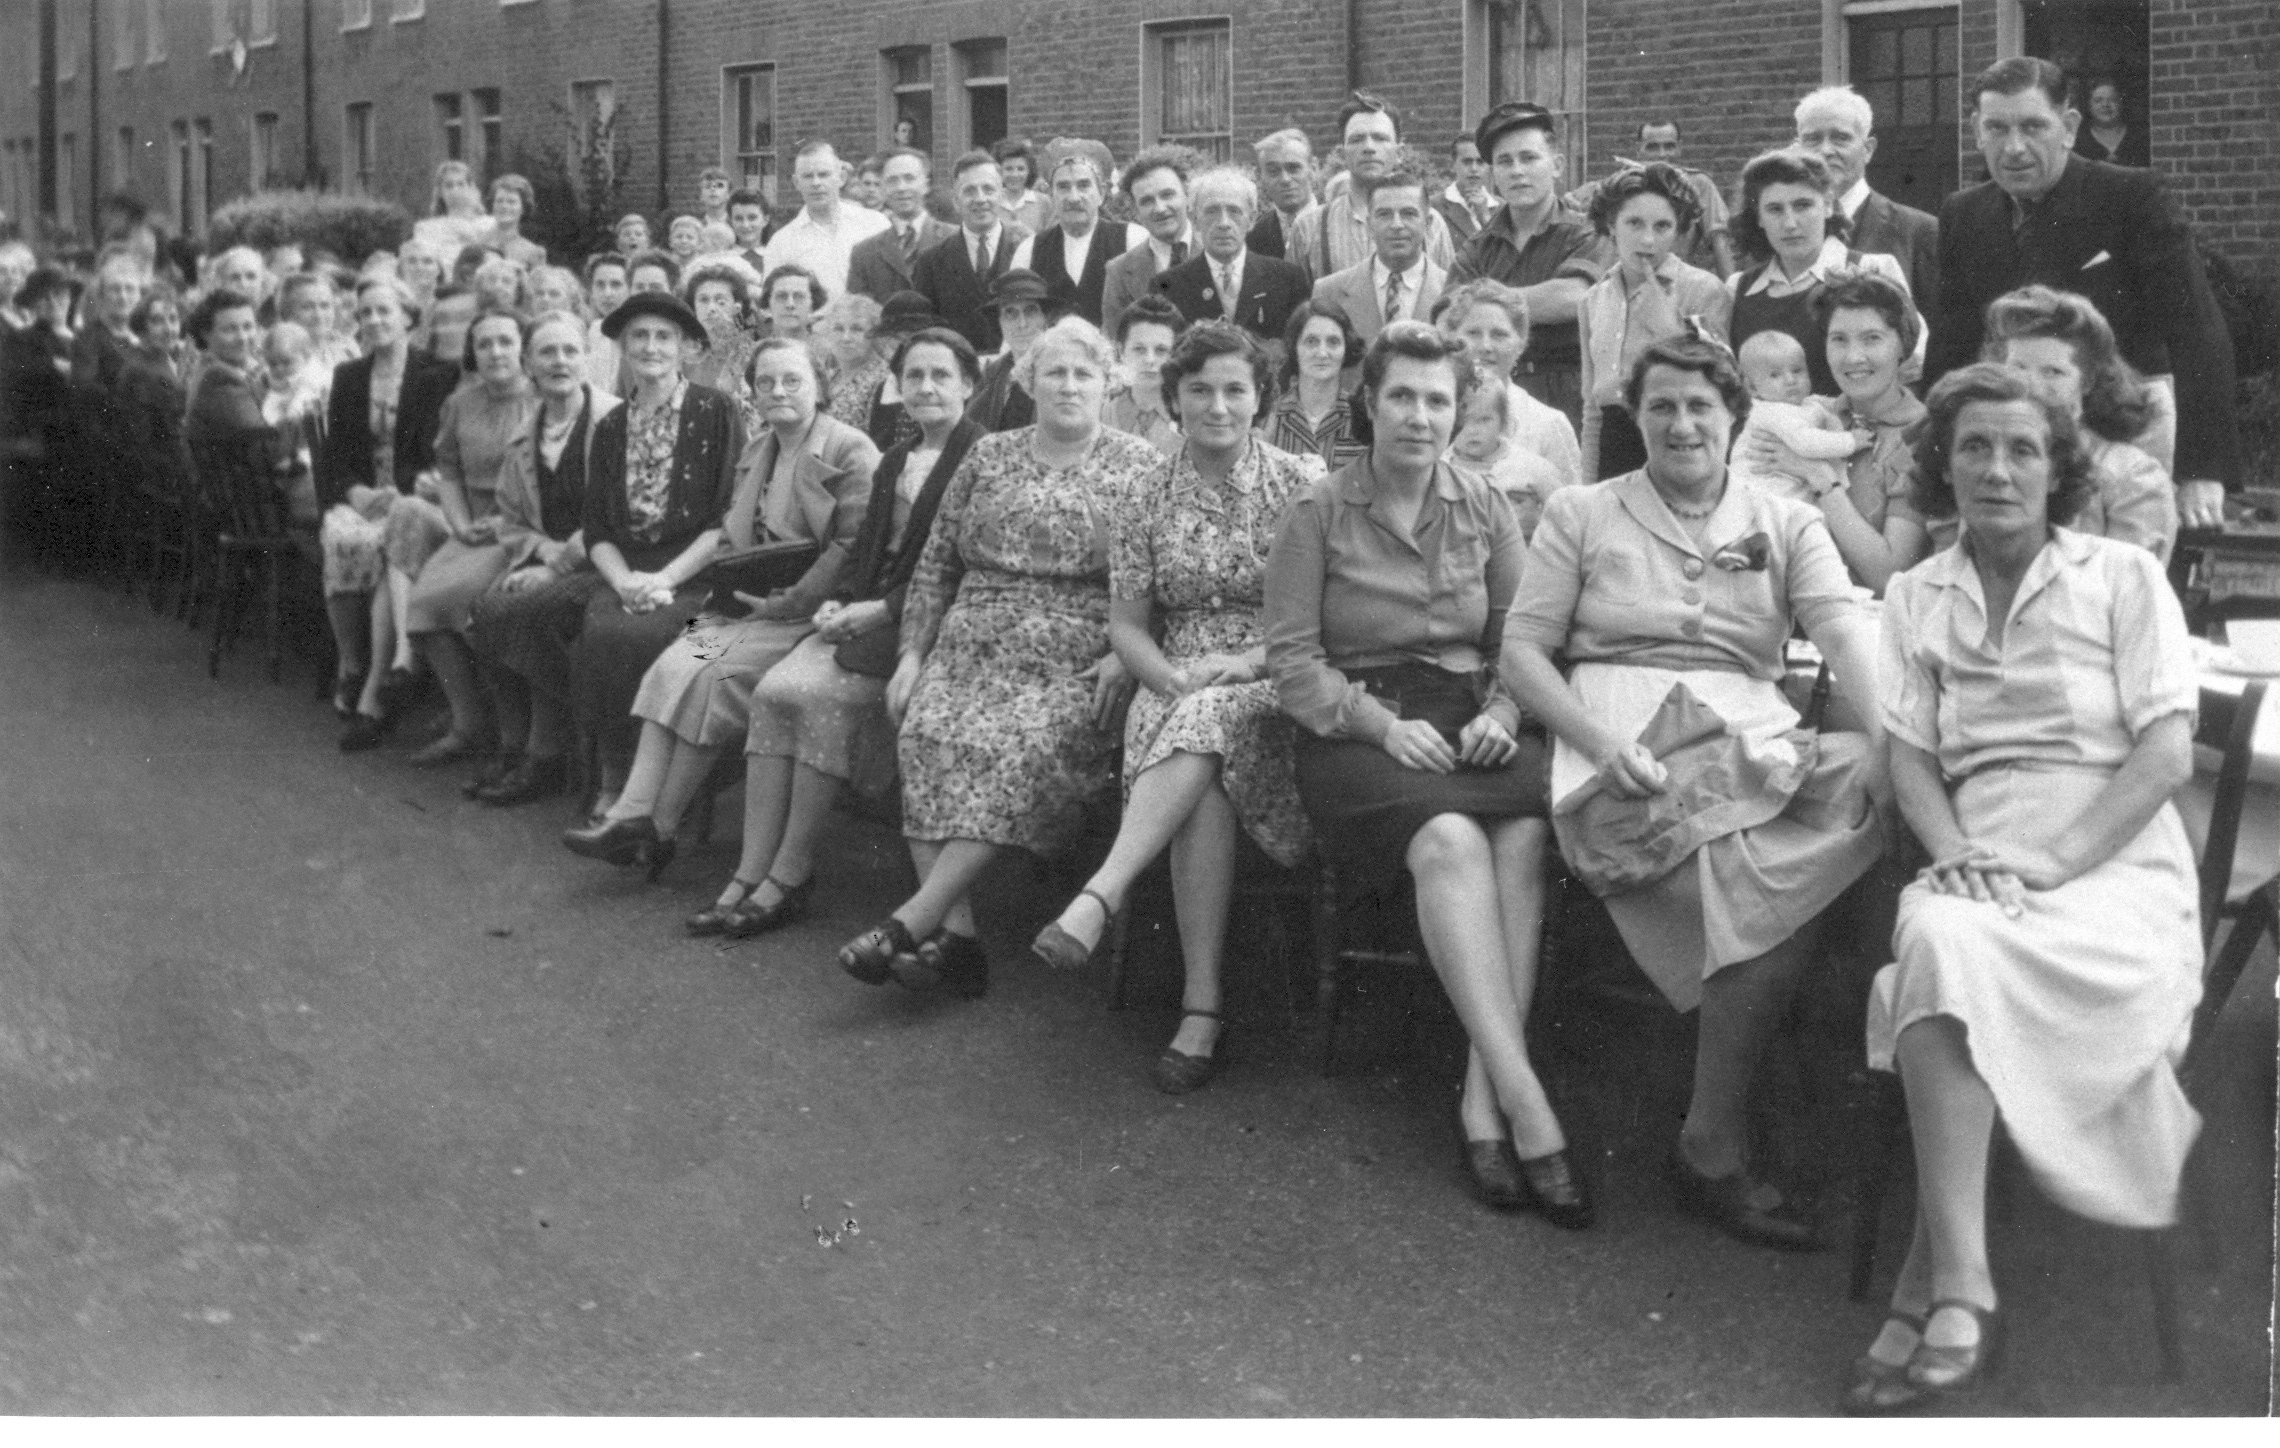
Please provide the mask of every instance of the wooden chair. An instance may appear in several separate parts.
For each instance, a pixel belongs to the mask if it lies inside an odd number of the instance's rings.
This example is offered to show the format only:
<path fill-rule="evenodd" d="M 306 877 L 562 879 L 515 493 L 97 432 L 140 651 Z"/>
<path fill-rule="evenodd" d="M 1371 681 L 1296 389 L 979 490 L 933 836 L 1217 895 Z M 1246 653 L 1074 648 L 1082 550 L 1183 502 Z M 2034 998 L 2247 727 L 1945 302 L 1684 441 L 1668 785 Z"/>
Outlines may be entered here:
<path fill-rule="evenodd" d="M 261 589 L 269 681 L 280 681 L 283 661 L 282 592 L 284 576 L 299 556 L 298 545 L 290 534 L 288 502 L 274 475 L 269 434 L 253 433 L 238 437 L 193 439 L 189 444 L 193 472 L 202 499 L 218 520 L 214 537 L 215 621 L 208 661 L 209 677 L 218 678 L 220 662 L 229 645 L 244 587 L 252 583 Z"/>
<path fill-rule="evenodd" d="M 2252 756 L 2255 726 L 2268 686 L 2251 681 L 2237 697 L 2204 689 L 2195 743 L 2222 751 L 2211 822 L 2198 869 L 2204 949 L 2214 949 L 2219 925 L 2231 921 L 2233 929 L 2205 969 L 2202 1000 L 2195 1013 L 2181 1077 L 2188 1086 L 2196 1079 L 2213 1027 L 2255 946 L 2267 932 L 2280 933 L 2274 885 L 2268 881 L 2237 905 L 2227 901 Z M 1905 1100 L 1896 1078 L 1886 1077 L 1856 1215 L 1850 1297 L 1865 1300 L 1873 1274 L 1883 1197 L 1890 1177 L 1896 1139 L 1905 1131 Z M 2177 1301 L 2175 1228 L 2139 1233 L 2162 1381 L 2182 1381 L 2185 1365 Z M 2180 1194 L 2180 1217 L 2200 1223 L 2207 1256 L 2215 1255 L 2207 1210 L 2190 1156 Z"/>
<path fill-rule="evenodd" d="M 1271 952 L 1288 980 L 1291 965 L 1298 957 L 1287 918 L 1296 906 L 1311 946 L 1320 867 L 1312 855 L 1288 870 L 1272 862 L 1247 836 L 1237 833 L 1236 877 L 1229 912 L 1230 926 L 1261 911 L 1272 940 Z M 1168 852 L 1136 880 L 1124 909 L 1118 911 L 1105 940 L 1108 952 L 1107 1008 L 1121 1011 L 1128 1003 L 1132 936 L 1136 922 L 1155 929 L 1167 921 L 1170 914 Z"/>
<path fill-rule="evenodd" d="M 146 580 L 153 614 L 163 614 L 170 585 L 178 590 L 176 601 L 177 618 L 186 615 L 194 589 L 198 512 L 195 486 L 185 445 L 177 437 L 155 444 L 157 451 L 145 458 L 138 484 L 142 510 L 140 551 L 147 567 Z"/>

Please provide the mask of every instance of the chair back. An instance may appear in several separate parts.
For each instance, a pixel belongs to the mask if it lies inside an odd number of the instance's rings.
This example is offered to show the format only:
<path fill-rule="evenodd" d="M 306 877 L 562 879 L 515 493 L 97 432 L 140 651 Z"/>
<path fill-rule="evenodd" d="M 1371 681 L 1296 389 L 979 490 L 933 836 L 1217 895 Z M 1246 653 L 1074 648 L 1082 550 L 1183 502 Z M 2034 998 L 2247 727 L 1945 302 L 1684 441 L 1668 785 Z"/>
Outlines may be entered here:
<path fill-rule="evenodd" d="M 218 521 L 224 536 L 245 541 L 283 539 L 286 535 L 290 509 L 272 471 L 274 438 L 267 430 L 220 437 L 194 437 L 189 443 L 193 475 L 202 506 Z"/>
<path fill-rule="evenodd" d="M 2257 721 L 2266 696 L 2266 681 L 2249 681 L 2238 696 L 2219 690 L 2201 690 L 2195 742 L 2222 753 L 2207 836 L 2199 868 L 2200 907 L 2205 946 L 2213 940 L 2228 897 L 2247 788 Z"/>

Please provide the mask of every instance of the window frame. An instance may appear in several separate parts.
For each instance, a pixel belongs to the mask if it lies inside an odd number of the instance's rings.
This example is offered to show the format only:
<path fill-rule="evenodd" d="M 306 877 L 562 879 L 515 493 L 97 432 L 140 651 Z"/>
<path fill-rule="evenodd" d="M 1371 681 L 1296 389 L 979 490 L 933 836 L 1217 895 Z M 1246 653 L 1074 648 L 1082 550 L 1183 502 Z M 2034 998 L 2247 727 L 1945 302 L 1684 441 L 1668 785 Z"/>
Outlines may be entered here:
<path fill-rule="evenodd" d="M 169 56 L 169 35 L 165 0 L 145 0 L 144 15 L 144 62 L 145 66 L 165 63 Z"/>
<path fill-rule="evenodd" d="M 132 71 L 137 66 L 141 48 L 134 33 L 134 21 L 138 12 L 145 9 L 139 0 L 112 0 L 111 8 L 113 56 L 113 71 L 118 72 Z"/>
<path fill-rule="evenodd" d="M 426 13 L 426 0 L 390 0 L 390 21 L 392 25 L 409 23 L 424 20 Z"/>
<path fill-rule="evenodd" d="M 1579 5 L 1575 18 L 1580 28 L 1579 57 L 1561 62 L 1577 81 L 1573 108 L 1551 107 L 1561 126 L 1558 148 L 1565 158 L 1565 186 L 1579 185 L 1590 176 L 1590 44 L 1587 5 L 1578 0 L 1568 0 Z M 1496 59 L 1493 48 L 1498 0 L 1466 0 L 1463 9 L 1462 113 L 1468 116 L 1481 116 L 1494 104 Z"/>
<path fill-rule="evenodd" d="M 228 54 L 237 36 L 235 16 L 236 0 L 210 0 L 209 56 L 220 56 Z"/>
<path fill-rule="evenodd" d="M 749 185 L 756 181 L 772 208 L 779 188 L 778 170 L 782 160 L 782 146 L 777 133 L 780 117 L 776 88 L 780 70 L 774 61 L 752 61 L 722 65 L 719 119 L 719 165 L 730 174 L 733 186 Z M 741 148 L 745 137 L 740 106 L 742 80 L 764 74 L 768 77 L 769 146 L 748 151 Z M 747 170 L 743 162 L 746 155 L 767 157 L 766 169 L 755 172 Z"/>
<path fill-rule="evenodd" d="M 341 0 L 341 33 L 349 33 L 369 30 L 374 22 L 375 0 Z"/>
<path fill-rule="evenodd" d="M 366 196 L 372 195 L 373 167 L 377 151 L 376 110 L 371 101 L 350 101 L 343 104 L 342 186 L 348 194 Z"/>
<path fill-rule="evenodd" d="M 470 163 L 478 177 L 479 185 L 487 191 L 491 181 L 504 171 L 503 91 L 496 86 L 475 88 L 468 93 L 473 102 L 474 134 L 481 155 Z"/>
<path fill-rule="evenodd" d="M 459 92 L 435 93 L 432 99 L 439 142 L 439 161 L 466 161 L 465 97 Z"/>
<path fill-rule="evenodd" d="M 245 43 L 249 50 L 275 47 L 279 42 L 280 25 L 278 13 L 278 0 L 247 0 Z M 260 19 L 265 13 L 268 22 L 266 36 L 261 32 Z"/>
<path fill-rule="evenodd" d="M 924 120 L 921 150 L 932 151 L 937 133 L 938 97 L 932 44 L 910 44 L 885 47 L 878 51 L 880 70 L 880 101 L 879 144 L 881 149 L 892 147 L 894 126 L 902 118 L 903 97 L 924 95 Z M 924 84 L 900 80 L 897 67 L 899 60 L 910 56 L 924 56 L 928 65 Z"/>
<path fill-rule="evenodd" d="M 249 123 L 249 192 L 258 192 L 269 188 L 277 170 L 277 144 L 281 117 L 277 111 L 264 110 L 252 113 Z"/>
<path fill-rule="evenodd" d="M 1140 146 L 1164 144 L 1187 146 L 1218 162 L 1231 163 L 1236 159 L 1235 138 L 1240 132 L 1235 101 L 1236 52 L 1232 14 L 1187 16 L 1174 20 L 1144 22 L 1141 27 L 1140 101 Z M 1225 36 L 1225 62 L 1222 72 L 1226 111 L 1224 132 L 1166 132 L 1160 123 L 1164 114 L 1165 42 L 1182 35 L 1216 32 Z M 1216 147 L 1196 145 L 1197 138 L 1214 139 L 1224 136 L 1224 155 Z"/>
<path fill-rule="evenodd" d="M 135 162 L 138 152 L 136 129 L 132 124 L 122 124 L 116 128 L 112 173 L 112 190 L 123 191 L 132 189 Z"/>
<path fill-rule="evenodd" d="M 954 152 L 960 153 L 977 147 L 974 130 L 973 95 L 980 90 L 996 89 L 1002 93 L 1007 121 L 1007 134 L 1011 136 L 1011 73 L 1009 36 L 977 36 L 951 44 L 952 80 L 958 100 L 953 112 Z M 975 75 L 972 70 L 974 47 L 987 45 L 998 46 L 1001 65 L 995 75 Z"/>

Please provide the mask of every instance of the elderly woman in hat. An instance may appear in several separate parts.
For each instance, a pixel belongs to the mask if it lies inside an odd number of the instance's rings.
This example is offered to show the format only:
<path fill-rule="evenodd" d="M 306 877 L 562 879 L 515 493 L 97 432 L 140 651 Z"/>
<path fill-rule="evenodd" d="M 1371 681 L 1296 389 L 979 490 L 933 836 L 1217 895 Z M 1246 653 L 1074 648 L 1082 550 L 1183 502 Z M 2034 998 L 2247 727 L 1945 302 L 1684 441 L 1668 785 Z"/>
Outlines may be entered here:
<path fill-rule="evenodd" d="M 913 442 L 919 434 L 919 424 L 910 417 L 900 393 L 900 379 L 891 369 L 874 390 L 865 411 L 865 430 L 882 452 Z M 896 352 L 905 341 L 922 331 L 947 325 L 923 294 L 909 289 L 892 293 L 884 302 L 874 334 L 874 346 Z"/>
<path fill-rule="evenodd" d="M 599 753 L 603 790 L 613 795 L 622 784 L 634 750 L 631 705 L 648 667 L 696 615 L 708 590 L 691 582 L 717 553 L 746 440 L 738 408 L 725 393 L 688 381 L 682 370 L 683 344 L 706 347 L 706 331 L 696 315 L 669 292 L 634 292 L 604 322 L 604 335 L 621 348 L 631 392 L 625 405 L 596 421 L 583 514 L 583 535 L 589 560 L 610 587 L 592 599 L 572 658 L 573 712 L 582 743 Z"/>
<path fill-rule="evenodd" d="M 1041 277 L 1027 269 L 1011 268 L 992 281 L 989 296 L 1000 322 L 1003 347 L 985 369 L 982 384 L 968 408 L 968 415 L 988 432 L 1003 432 L 1029 426 L 1036 421 L 1035 402 L 1015 378 L 1020 360 L 1049 325 L 1065 314 L 1065 305 L 1055 300 Z"/>

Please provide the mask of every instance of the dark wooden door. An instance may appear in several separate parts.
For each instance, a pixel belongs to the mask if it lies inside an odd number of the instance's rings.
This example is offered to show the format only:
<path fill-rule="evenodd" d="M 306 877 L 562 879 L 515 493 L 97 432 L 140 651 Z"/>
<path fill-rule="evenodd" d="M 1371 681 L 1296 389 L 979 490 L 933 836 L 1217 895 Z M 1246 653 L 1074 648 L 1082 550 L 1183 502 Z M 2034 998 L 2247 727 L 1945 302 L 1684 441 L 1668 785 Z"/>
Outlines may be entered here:
<path fill-rule="evenodd" d="M 1956 10 L 1941 8 L 1855 15 L 1848 20 L 1851 85 L 1872 105 L 1878 148 L 1868 167 L 1868 179 L 1874 189 L 1904 204 L 1936 214 L 1943 199 L 1957 189 L 1962 120 L 1958 97 L 1960 61 Z"/>

